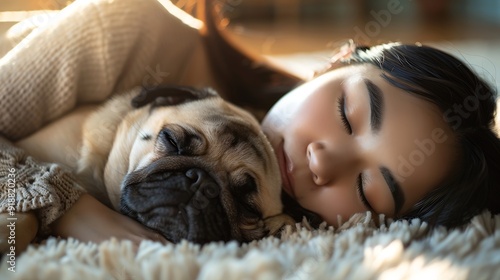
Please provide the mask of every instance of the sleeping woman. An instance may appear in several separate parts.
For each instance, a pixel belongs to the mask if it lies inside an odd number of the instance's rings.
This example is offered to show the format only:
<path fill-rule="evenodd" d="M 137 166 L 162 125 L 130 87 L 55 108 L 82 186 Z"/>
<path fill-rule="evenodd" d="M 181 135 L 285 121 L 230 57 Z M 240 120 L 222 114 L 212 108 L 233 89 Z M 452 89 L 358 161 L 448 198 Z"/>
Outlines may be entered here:
<path fill-rule="evenodd" d="M 329 224 L 338 225 L 340 220 L 346 220 L 355 213 L 367 211 L 401 219 L 419 218 L 433 225 L 456 226 L 464 224 L 473 216 L 487 209 L 498 214 L 500 206 L 500 142 L 493 128 L 496 105 L 495 91 L 457 58 L 431 47 L 415 45 L 403 45 L 394 43 L 370 47 L 347 45 L 342 58 L 333 62 L 332 70 L 293 90 L 276 103 L 261 124 L 274 147 L 281 166 L 284 191 L 300 206 L 318 215 Z"/>
<path fill-rule="evenodd" d="M 446 53 L 431 47 L 393 43 L 363 48 L 350 42 L 333 58 L 329 70 L 289 91 L 270 109 L 262 122 L 262 128 L 274 147 L 281 169 L 285 210 L 299 220 L 305 215 L 315 224 L 323 220 L 336 227 L 354 214 L 368 211 L 397 219 L 419 218 L 433 225 L 460 226 L 482 211 L 488 210 L 495 215 L 500 209 L 500 141 L 493 129 L 497 93 L 463 62 Z M 33 84 L 27 89 L 20 83 L 17 88 L 1 88 L 0 105 L 3 116 L 0 122 L 1 148 L 1 213 L 7 213 L 7 170 L 13 166 L 19 171 L 27 171 L 17 177 L 19 187 L 29 190 L 34 182 L 29 177 L 45 178 L 36 185 L 52 195 L 40 199 L 35 192 L 18 194 L 16 204 L 19 217 L 30 221 L 19 238 L 26 244 L 38 235 L 51 234 L 87 241 L 100 242 L 113 237 L 139 242 L 145 238 L 165 242 L 162 237 L 130 219 L 108 208 L 89 195 L 70 190 L 71 177 L 51 165 L 26 159 L 22 152 L 12 147 L 10 142 L 35 131 L 55 117 L 60 117 L 79 104 L 87 102 L 101 102 L 113 93 L 145 82 L 145 78 L 164 77 L 162 82 L 196 85 L 213 78 L 203 66 L 211 52 L 193 52 L 191 47 L 201 44 L 200 33 L 174 17 L 171 11 L 164 10 L 155 0 L 129 0 L 109 2 L 96 0 L 90 4 L 78 1 L 44 29 L 34 31 L 21 42 L 19 47 L 2 58 L 2 84 L 14 85 L 12 76 L 27 74 Z M 60 58 L 47 57 L 47 61 L 29 60 L 30 54 L 26 46 L 36 44 L 40 48 L 63 50 L 61 57 L 68 56 L 72 64 Z M 181 70 L 150 76 L 154 65 L 168 60 L 168 65 Z M 98 44 L 80 43 L 88 37 L 78 37 L 82 31 L 104 34 Z M 11 92 L 42 98 L 42 102 L 28 102 L 20 98 L 13 99 Z M 94 8 L 98 4 L 100 13 L 107 16 L 98 21 L 87 20 Z M 37 72 L 37 65 L 49 64 L 60 71 Z M 61 40 L 61 35 L 68 26 L 73 26 L 76 35 Z M 196 73 L 196 79 L 174 76 L 178 73 Z M 54 113 L 53 108 L 57 105 L 67 108 Z M 139 34 L 135 41 L 129 42 L 131 34 Z M 3 113 L 15 110 L 20 113 L 15 116 Z M 175 50 L 165 51 L 164 46 L 174 46 Z M 40 114 L 31 120 L 34 111 Z M 55 105 L 45 100 L 60 102 Z M 14 126 L 9 120 L 19 122 Z"/>

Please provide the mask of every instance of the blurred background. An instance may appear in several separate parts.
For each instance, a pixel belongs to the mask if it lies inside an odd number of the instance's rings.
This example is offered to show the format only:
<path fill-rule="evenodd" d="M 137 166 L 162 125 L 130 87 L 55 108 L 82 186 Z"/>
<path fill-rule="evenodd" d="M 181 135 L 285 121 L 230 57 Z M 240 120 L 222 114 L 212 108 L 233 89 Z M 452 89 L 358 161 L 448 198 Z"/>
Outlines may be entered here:
<path fill-rule="evenodd" d="M 238 38 L 262 52 L 270 54 L 287 52 L 308 51 L 327 48 L 345 39 L 353 39 L 358 42 L 374 44 L 390 41 L 401 41 L 409 43 L 420 41 L 433 41 L 496 40 L 500 39 L 500 0 L 226 0 L 224 7 L 225 14 L 231 21 L 230 27 Z"/>
<path fill-rule="evenodd" d="M 391 41 L 415 42 L 420 41 L 493 40 L 500 40 L 500 0 L 214 0 L 227 20 L 228 30 L 248 47 L 267 54 L 325 49 L 343 40 L 350 38 L 370 44 Z M 1 0 L 0 5 L 0 32 L 4 32 L 16 22 L 37 13 L 42 13 L 63 8 L 73 1 L 65 0 Z M 171 0 L 178 6 L 194 14 L 197 0 Z"/>
<path fill-rule="evenodd" d="M 411 44 L 420 43 L 432 45 L 454 54 L 468 64 L 490 83 L 500 89 L 500 59 L 500 0 L 215 0 L 224 19 L 222 25 L 226 25 L 227 35 L 241 48 L 269 58 L 300 76 L 307 78 L 311 71 L 322 69 L 325 61 L 343 44 L 351 38 L 358 43 L 370 45 L 398 41 Z M 196 9 L 196 0 L 173 0 L 177 5 L 187 11 L 194 14 Z"/>
<path fill-rule="evenodd" d="M 419 42 L 433 44 L 457 54 L 488 76 L 493 83 L 499 84 L 500 76 L 496 69 L 500 64 L 500 0 L 214 0 L 223 18 L 222 24 L 230 37 L 237 44 L 248 51 L 270 56 L 333 51 L 348 39 L 353 39 L 357 42 L 371 45 L 385 42 L 400 41 L 407 43 Z M 0 34 L 4 34 L 7 29 L 22 19 L 36 15 L 42 20 L 54 11 L 60 10 L 72 2 L 65 0 L 1 0 L 0 5 Z M 191 14 L 196 14 L 197 0 L 171 0 L 175 4 Z"/>

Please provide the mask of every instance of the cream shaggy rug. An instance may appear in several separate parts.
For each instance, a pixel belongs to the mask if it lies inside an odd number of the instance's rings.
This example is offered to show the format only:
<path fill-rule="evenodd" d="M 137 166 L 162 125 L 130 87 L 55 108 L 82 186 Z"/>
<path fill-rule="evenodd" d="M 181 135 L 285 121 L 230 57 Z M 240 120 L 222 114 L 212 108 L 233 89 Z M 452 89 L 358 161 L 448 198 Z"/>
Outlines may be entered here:
<path fill-rule="evenodd" d="M 487 212 L 477 216 L 465 227 L 448 231 L 442 228 L 430 230 L 426 224 L 419 221 L 389 221 L 381 217 L 373 217 L 368 213 L 355 216 L 339 228 L 325 227 L 315 230 L 309 229 L 307 223 L 297 224 L 297 230 L 288 227 L 281 238 L 272 237 L 242 245 L 233 242 L 225 243 L 213 243 L 201 246 L 186 242 L 166 245 L 150 242 L 143 242 L 136 253 L 129 242 L 117 242 L 112 240 L 99 245 L 80 243 L 74 240 L 63 240 L 49 239 L 44 245 L 32 246 L 16 260 L 16 272 L 7 271 L 9 265 L 3 258 L 0 271 L 0 279 L 141 279 L 351 279 L 500 279 L 500 214 L 493 217 Z"/>

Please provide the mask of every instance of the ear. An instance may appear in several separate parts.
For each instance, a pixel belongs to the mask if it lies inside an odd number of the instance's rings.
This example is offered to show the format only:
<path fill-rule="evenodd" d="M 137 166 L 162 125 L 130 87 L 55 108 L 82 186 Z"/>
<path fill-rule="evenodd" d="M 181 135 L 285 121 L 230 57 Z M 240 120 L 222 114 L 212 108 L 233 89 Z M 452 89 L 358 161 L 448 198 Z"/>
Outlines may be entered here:
<path fill-rule="evenodd" d="M 211 97 L 217 97 L 218 95 L 215 90 L 208 88 L 198 89 L 193 87 L 165 85 L 159 85 L 159 86 L 143 88 L 139 94 L 139 95 L 132 99 L 131 103 L 134 108 L 139 108 L 151 103 L 152 107 L 167 106 L 172 106 L 188 102 Z"/>

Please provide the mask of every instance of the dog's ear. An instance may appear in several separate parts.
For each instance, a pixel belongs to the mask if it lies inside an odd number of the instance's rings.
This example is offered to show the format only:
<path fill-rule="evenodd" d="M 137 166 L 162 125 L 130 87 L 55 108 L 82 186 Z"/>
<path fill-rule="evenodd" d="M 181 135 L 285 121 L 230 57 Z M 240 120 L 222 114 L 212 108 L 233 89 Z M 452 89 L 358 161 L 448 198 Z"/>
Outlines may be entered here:
<path fill-rule="evenodd" d="M 138 96 L 132 99 L 131 103 L 134 108 L 139 108 L 151 103 L 153 108 L 163 106 L 172 106 L 192 101 L 218 96 L 215 90 L 208 88 L 197 89 L 197 88 L 185 86 L 159 85 L 159 86 L 143 88 L 142 89 Z"/>

